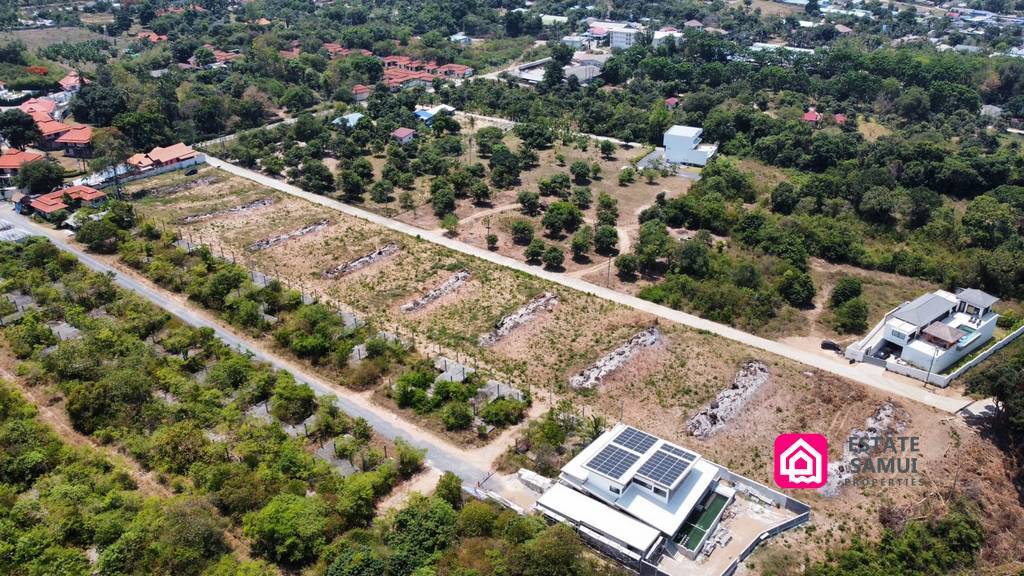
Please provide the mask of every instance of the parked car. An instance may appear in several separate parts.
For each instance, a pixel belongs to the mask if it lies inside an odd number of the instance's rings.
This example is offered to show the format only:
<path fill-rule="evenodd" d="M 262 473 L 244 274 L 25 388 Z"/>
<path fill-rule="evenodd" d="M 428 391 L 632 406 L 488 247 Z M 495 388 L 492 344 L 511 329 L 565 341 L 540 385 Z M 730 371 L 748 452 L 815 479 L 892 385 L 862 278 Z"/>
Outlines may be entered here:
<path fill-rule="evenodd" d="M 880 349 L 873 354 L 874 357 L 881 360 L 887 360 L 890 356 L 890 352 L 884 349 Z"/>
<path fill-rule="evenodd" d="M 198 172 L 199 171 L 195 168 L 193 168 L 186 171 L 185 175 L 187 176 L 191 176 L 197 174 Z"/>
<path fill-rule="evenodd" d="M 841 348 L 838 343 L 830 340 L 822 340 L 821 345 L 821 349 L 826 350 L 837 352 L 841 352 Z"/>

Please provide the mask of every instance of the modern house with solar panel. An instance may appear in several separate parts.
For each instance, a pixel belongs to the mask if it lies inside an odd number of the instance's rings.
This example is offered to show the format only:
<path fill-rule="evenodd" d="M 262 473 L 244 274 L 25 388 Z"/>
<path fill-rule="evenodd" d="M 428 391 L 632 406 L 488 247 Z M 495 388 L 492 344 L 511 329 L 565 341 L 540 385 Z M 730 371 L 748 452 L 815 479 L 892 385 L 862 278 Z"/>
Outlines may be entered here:
<path fill-rule="evenodd" d="M 600 551 L 645 575 L 721 574 L 752 551 L 758 540 L 806 521 L 810 511 L 806 505 L 758 483 L 737 475 L 689 450 L 626 425 L 618 424 L 599 437 L 562 468 L 557 482 L 538 499 L 535 509 L 549 519 L 573 525 L 585 540 Z M 724 516 L 744 515 L 752 506 L 761 510 L 745 525 L 759 537 L 752 542 L 734 541 L 728 530 L 717 530 Z M 715 548 L 732 548 L 714 557 L 715 561 L 709 561 Z M 739 494 L 743 503 L 733 505 Z"/>
<path fill-rule="evenodd" d="M 992 310 L 999 298 L 976 289 L 959 289 L 955 294 L 942 290 L 922 295 L 893 309 L 861 340 L 849 346 L 846 351 L 846 358 L 882 365 L 889 369 L 939 385 L 948 385 L 948 381 L 934 378 L 983 346 L 993 338 L 999 314 Z"/>

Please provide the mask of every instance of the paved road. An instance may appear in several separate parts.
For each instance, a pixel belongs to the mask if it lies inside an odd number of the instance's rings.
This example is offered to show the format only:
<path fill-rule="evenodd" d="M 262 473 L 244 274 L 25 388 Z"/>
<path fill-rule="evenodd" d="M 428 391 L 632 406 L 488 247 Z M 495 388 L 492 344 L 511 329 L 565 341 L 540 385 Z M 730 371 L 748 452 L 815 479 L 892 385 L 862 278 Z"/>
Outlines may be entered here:
<path fill-rule="evenodd" d="M 875 388 L 885 393 L 919 402 L 946 412 L 955 413 L 973 402 L 971 398 L 940 394 L 924 387 L 890 378 L 884 373 L 875 374 L 859 364 L 852 365 L 843 360 L 828 358 L 768 339 L 750 334 L 729 326 L 711 321 L 563 274 L 552 272 L 448 237 L 438 231 L 426 230 L 382 216 L 336 200 L 310 193 L 284 182 L 257 172 L 239 167 L 214 157 L 208 157 L 208 164 L 277 190 L 344 213 L 404 234 L 426 240 L 453 250 L 536 276 L 557 284 L 597 296 L 653 315 L 657 317 L 711 333 Z"/>
<path fill-rule="evenodd" d="M 122 288 L 132 291 L 151 301 L 192 326 L 212 328 L 221 340 L 236 349 L 250 351 L 257 360 L 266 362 L 278 369 L 291 372 L 299 382 L 307 384 L 318 394 L 335 396 L 340 408 L 353 417 L 363 417 L 371 424 L 376 432 L 392 439 L 400 437 L 419 447 L 427 450 L 427 465 L 438 469 L 454 471 L 467 483 L 475 484 L 487 476 L 490 462 L 479 462 L 480 458 L 472 458 L 471 453 L 446 444 L 428 432 L 419 430 L 385 409 L 377 407 L 353 393 L 354 398 L 339 395 L 339 390 L 295 363 L 289 362 L 275 355 L 264 352 L 258 347 L 251 344 L 248 338 L 229 331 L 219 322 L 174 299 L 169 299 L 163 290 L 125 274 L 118 274 L 116 269 L 73 244 L 66 233 L 36 224 L 29 219 L 16 214 L 8 208 L 3 217 L 18 226 L 49 238 L 57 247 L 74 255 L 85 265 L 98 272 L 111 272 L 116 274 L 115 283 Z M 495 478 L 495 488 L 500 488 L 500 479 Z"/>

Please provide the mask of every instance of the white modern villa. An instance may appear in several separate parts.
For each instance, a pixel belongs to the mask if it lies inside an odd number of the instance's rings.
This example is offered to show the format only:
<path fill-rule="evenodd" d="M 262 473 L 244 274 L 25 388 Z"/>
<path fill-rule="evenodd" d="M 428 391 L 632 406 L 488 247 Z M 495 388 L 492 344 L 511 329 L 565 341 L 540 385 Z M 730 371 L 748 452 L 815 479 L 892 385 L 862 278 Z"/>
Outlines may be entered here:
<path fill-rule="evenodd" d="M 999 315 L 991 310 L 998 298 L 976 289 L 959 289 L 955 294 L 942 290 L 923 295 L 892 310 L 882 320 L 865 338 L 847 348 L 846 355 L 851 360 L 872 362 L 917 377 L 916 371 L 900 370 L 899 365 L 907 365 L 925 373 L 924 380 L 929 381 L 932 374 L 939 374 L 976 350 L 992 339 Z"/>
<path fill-rule="evenodd" d="M 698 575 L 718 576 L 734 568 L 763 539 L 806 521 L 810 511 L 806 505 L 769 488 L 735 474 L 692 451 L 620 423 L 597 438 L 562 468 L 559 478 L 536 502 L 535 509 L 552 521 L 569 523 L 593 547 L 642 574 L 667 576 Z"/>
<path fill-rule="evenodd" d="M 701 144 L 701 137 L 703 132 L 702 128 L 678 125 L 674 125 L 664 133 L 665 160 L 671 163 L 704 166 L 717 151 L 717 144 Z"/>

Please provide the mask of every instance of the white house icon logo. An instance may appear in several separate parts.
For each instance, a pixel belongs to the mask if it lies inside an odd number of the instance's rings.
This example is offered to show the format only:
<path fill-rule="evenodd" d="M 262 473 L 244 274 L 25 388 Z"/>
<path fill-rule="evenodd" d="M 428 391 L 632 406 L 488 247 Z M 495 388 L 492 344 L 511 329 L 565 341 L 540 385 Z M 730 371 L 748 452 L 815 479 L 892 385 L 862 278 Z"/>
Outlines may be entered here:
<path fill-rule="evenodd" d="M 777 485 L 787 489 L 810 489 L 822 487 L 827 481 L 827 466 L 828 448 L 826 436 L 817 434 L 784 434 L 777 437 L 774 444 L 774 478 Z"/>

